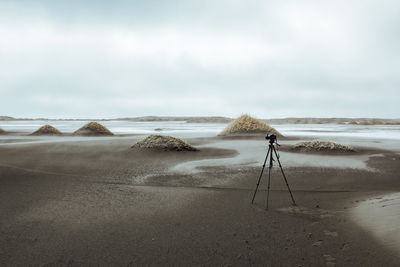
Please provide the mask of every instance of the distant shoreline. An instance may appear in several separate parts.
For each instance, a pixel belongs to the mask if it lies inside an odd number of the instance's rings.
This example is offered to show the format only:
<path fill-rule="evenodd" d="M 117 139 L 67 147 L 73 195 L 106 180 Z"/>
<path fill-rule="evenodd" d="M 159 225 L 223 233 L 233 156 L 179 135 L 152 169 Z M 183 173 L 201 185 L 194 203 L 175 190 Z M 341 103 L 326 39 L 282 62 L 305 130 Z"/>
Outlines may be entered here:
<path fill-rule="evenodd" d="M 36 121 L 104 121 L 128 121 L 143 122 L 166 121 L 183 121 L 189 123 L 227 123 L 232 122 L 233 118 L 218 116 L 200 116 L 196 117 L 186 116 L 152 116 L 132 117 L 108 119 L 60 119 L 38 118 L 16 118 L 8 116 L 0 116 L 0 121 L 21 121 L 25 120 Z M 298 117 L 288 117 L 290 118 L 261 119 L 270 124 L 329 124 L 333 123 L 338 124 L 367 125 L 400 125 L 400 119 L 371 118 L 320 118 L 306 117 L 302 118 Z"/>

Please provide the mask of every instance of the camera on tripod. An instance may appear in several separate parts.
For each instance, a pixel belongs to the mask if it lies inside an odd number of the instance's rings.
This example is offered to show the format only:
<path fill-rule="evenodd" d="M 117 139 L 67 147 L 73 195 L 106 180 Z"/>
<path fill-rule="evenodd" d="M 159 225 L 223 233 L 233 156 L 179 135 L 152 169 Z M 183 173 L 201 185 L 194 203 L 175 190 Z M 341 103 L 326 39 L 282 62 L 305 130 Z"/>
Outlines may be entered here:
<path fill-rule="evenodd" d="M 268 141 L 269 139 L 269 143 L 272 144 L 277 140 L 277 136 L 274 134 L 268 135 L 268 133 L 266 137 L 265 137 Z"/>

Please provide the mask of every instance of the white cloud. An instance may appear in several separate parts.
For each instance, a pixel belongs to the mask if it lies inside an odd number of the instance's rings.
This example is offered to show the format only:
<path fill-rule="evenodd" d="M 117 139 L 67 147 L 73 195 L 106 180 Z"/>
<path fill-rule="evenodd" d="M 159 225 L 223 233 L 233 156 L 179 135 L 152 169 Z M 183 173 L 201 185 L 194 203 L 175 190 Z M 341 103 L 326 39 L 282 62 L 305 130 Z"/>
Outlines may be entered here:
<path fill-rule="evenodd" d="M 400 76 L 397 27 L 399 20 L 395 12 L 400 6 L 396 2 L 362 3 L 355 1 L 320 2 L 316 1 L 255 2 L 207 2 L 206 8 L 185 2 L 179 3 L 179 15 L 173 3 L 155 11 L 150 4 L 142 6 L 140 15 L 133 6 L 120 6 L 108 15 L 106 4 L 91 7 L 88 2 L 73 3 L 72 7 L 42 1 L 35 5 L 4 5 L 0 15 L 0 91 L 2 95 L 0 113 L 6 115 L 25 116 L 77 116 L 84 117 L 109 116 L 105 113 L 100 114 L 94 107 L 101 105 L 106 106 L 110 116 L 161 115 L 165 114 L 204 115 L 218 114 L 233 116 L 249 111 L 260 117 L 305 116 L 364 116 L 375 112 L 376 116 L 397 117 L 394 99 L 398 98 Z M 20 101 L 23 105 L 15 105 L 14 101 Z"/>

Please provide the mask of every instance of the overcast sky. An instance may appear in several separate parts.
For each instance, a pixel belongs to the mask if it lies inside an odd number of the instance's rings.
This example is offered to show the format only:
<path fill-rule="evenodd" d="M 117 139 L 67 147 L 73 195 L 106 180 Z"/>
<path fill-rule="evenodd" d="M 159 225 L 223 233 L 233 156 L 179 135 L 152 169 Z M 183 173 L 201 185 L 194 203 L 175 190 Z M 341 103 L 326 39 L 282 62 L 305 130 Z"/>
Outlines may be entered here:
<path fill-rule="evenodd" d="M 336 0 L 326 1 L 208 0 L 128 1 L 40 0 L 12 1 L 0 0 L 0 114 L 18 117 L 80 118 L 105 118 L 153 115 L 217 115 L 233 117 L 246 113 L 262 118 L 297 117 L 377 117 L 400 118 L 400 1 Z"/>

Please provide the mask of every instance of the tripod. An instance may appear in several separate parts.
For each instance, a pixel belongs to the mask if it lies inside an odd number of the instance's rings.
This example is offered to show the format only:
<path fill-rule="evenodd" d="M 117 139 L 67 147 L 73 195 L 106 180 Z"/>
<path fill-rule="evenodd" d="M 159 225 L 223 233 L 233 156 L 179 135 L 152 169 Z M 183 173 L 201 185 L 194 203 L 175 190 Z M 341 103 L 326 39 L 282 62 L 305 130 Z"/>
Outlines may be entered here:
<path fill-rule="evenodd" d="M 273 135 L 267 135 L 266 138 L 269 142 L 269 146 L 268 151 L 263 164 L 262 168 L 251 203 L 253 204 L 259 185 L 263 174 L 268 157 L 269 157 L 269 167 L 268 178 L 267 193 L 266 206 L 266 210 L 268 210 L 269 206 L 269 196 L 270 188 L 271 174 L 271 170 L 273 166 L 273 161 L 275 161 L 273 157 L 274 153 L 279 164 L 280 169 L 287 187 L 290 194 L 291 199 L 294 206 L 296 205 L 296 203 L 293 196 L 289 185 L 282 167 L 279 157 L 275 148 L 275 142 L 278 146 L 280 145 L 276 142 L 277 138 L 276 135 L 272 134 Z"/>

